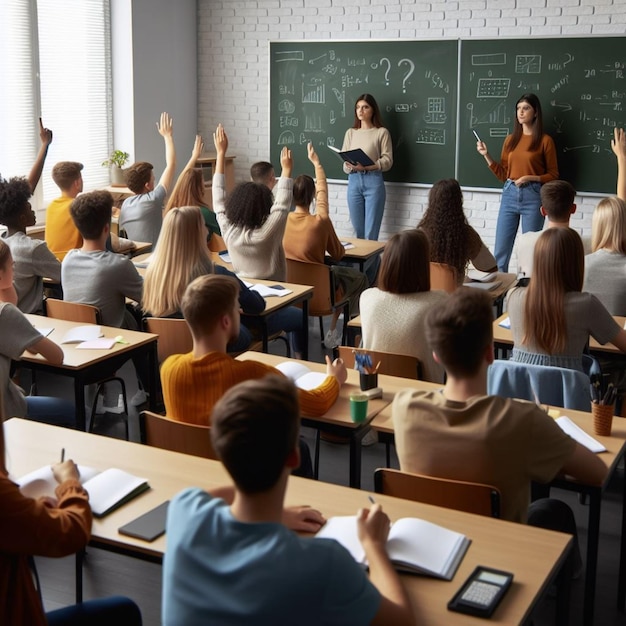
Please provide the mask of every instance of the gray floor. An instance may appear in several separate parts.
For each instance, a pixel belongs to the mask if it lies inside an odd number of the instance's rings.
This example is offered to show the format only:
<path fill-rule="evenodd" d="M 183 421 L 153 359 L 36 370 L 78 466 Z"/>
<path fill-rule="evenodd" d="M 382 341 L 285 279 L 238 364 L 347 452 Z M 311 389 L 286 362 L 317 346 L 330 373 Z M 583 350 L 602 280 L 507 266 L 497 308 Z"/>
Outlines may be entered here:
<path fill-rule="evenodd" d="M 117 594 L 127 595 L 135 600 L 141 608 L 145 624 L 152 626 L 160 623 L 161 566 L 95 549 L 89 549 L 84 571 L 85 599 Z M 623 626 L 626 622 L 626 616 L 616 610 L 617 582 L 621 511 L 620 496 L 624 474 L 620 471 L 611 484 L 603 499 L 596 600 L 595 623 L 604 626 Z M 69 557 L 64 559 L 37 559 L 46 609 L 50 610 L 74 602 L 74 558 Z M 347 486 L 348 474 L 348 448 L 344 445 L 321 442 L 320 480 Z M 373 491 L 373 473 L 376 468 L 385 466 L 385 447 L 381 443 L 363 449 L 362 488 Z M 587 507 L 580 504 L 576 495 L 563 491 L 553 490 L 552 497 L 558 497 L 570 504 L 577 518 L 581 550 L 585 555 Z M 570 624 L 582 624 L 583 577 L 573 583 Z M 97 423 L 96 432 L 110 436 L 123 438 L 123 428 L 118 416 L 108 415 Z M 552 624 L 554 619 L 554 600 L 548 597 L 537 607 L 532 622 L 537 626 Z M 51 378 L 39 381 L 39 394 L 60 392 L 72 398 L 71 388 L 63 378 Z M 311 360 L 323 361 L 323 353 L 319 341 L 319 329 L 317 323 L 311 325 Z M 128 364 L 120 371 L 127 382 L 130 398 L 137 388 L 132 366 Z M 133 411 L 130 418 L 131 440 L 139 441 L 137 414 Z M 313 451 L 315 431 L 304 429 L 303 433 Z M 392 458 L 392 467 L 399 467 L 395 453 Z M 284 348 L 279 343 L 275 350 L 284 355 Z"/>

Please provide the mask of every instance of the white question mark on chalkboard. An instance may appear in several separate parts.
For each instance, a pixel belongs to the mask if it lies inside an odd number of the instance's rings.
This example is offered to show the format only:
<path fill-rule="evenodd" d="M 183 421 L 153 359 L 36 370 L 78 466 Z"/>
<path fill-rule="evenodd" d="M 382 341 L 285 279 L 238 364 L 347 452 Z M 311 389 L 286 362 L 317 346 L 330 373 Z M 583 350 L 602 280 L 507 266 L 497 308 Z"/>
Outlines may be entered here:
<path fill-rule="evenodd" d="M 385 83 L 388 87 L 389 83 L 389 77 L 388 77 L 391 65 L 391 64 L 388 58 L 381 58 L 380 63 L 381 67 L 385 61 L 387 65 L 387 70 L 386 68 L 384 79 L 385 77 Z"/>
<path fill-rule="evenodd" d="M 404 77 L 402 83 L 403 93 L 406 93 L 406 83 L 414 71 L 415 67 L 414 62 L 409 59 L 405 58 L 398 61 L 398 67 L 404 64 L 408 64 L 410 68 L 408 72 Z"/>
<path fill-rule="evenodd" d="M 566 53 L 568 57 L 567 62 L 566 60 L 563 64 L 564 69 L 566 66 L 566 65 L 574 60 L 574 58 L 570 53 Z"/>

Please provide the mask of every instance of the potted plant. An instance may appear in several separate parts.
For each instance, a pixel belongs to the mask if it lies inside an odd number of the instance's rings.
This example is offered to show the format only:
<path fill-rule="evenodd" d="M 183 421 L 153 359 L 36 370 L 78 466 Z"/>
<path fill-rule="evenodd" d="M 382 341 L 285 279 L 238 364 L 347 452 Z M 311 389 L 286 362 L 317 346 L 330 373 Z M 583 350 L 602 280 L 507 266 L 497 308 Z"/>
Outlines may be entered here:
<path fill-rule="evenodd" d="M 123 170 L 124 165 L 128 162 L 130 157 L 129 153 L 117 149 L 112 152 L 107 160 L 103 161 L 102 166 L 110 168 L 110 177 L 112 186 L 125 186 Z"/>

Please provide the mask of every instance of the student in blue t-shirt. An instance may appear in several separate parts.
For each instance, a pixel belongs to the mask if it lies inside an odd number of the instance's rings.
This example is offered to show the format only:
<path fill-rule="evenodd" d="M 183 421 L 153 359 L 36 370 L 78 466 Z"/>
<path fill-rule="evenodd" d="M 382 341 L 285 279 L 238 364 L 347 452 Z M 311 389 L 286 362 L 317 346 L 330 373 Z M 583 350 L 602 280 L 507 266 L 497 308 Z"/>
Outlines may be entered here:
<path fill-rule="evenodd" d="M 212 416 L 211 438 L 214 449 L 234 481 L 235 487 L 215 488 L 208 493 L 198 488 L 185 489 L 171 501 L 168 512 L 167 531 L 168 543 L 163 572 L 163 621 L 164 625 L 211 623 L 223 625 L 270 624 L 274 625 L 363 624 L 413 624 L 414 620 L 407 595 L 387 555 L 385 547 L 389 529 L 389 520 L 378 504 L 358 512 L 358 533 L 369 562 L 370 579 L 347 551 L 333 540 L 298 537 L 291 529 L 315 533 L 325 521 L 320 512 L 306 507 L 284 508 L 284 499 L 290 472 L 299 465 L 298 435 L 300 419 L 296 388 L 287 378 L 270 376 L 263 379 L 244 382 L 230 389 L 215 407 Z"/>

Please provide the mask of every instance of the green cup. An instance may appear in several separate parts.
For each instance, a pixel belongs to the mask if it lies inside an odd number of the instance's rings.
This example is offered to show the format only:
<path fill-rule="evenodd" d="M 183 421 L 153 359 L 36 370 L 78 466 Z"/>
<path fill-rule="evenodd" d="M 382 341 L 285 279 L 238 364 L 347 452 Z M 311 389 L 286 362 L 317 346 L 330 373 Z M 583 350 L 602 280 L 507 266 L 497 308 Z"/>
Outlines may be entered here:
<path fill-rule="evenodd" d="M 367 416 L 368 400 L 367 396 L 361 393 L 352 393 L 350 396 L 350 410 L 351 420 L 355 423 L 361 423 L 365 421 Z"/>

